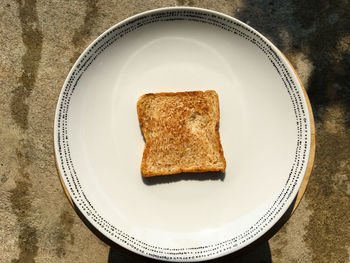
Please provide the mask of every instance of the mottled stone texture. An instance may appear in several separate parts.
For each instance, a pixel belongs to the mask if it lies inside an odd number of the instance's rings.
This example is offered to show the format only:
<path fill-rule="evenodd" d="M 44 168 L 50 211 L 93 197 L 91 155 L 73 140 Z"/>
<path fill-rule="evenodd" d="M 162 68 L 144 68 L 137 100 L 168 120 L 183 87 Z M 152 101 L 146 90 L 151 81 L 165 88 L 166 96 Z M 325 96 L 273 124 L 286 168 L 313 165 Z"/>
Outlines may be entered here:
<path fill-rule="evenodd" d="M 76 215 L 65 197 L 56 173 L 53 152 L 53 121 L 56 102 L 63 82 L 74 61 L 88 44 L 109 27 L 133 14 L 159 7 L 181 5 L 204 7 L 234 16 L 251 25 L 270 39 L 285 53 L 295 67 L 308 91 L 315 115 L 317 144 L 315 166 L 305 195 L 295 213 L 273 238 L 257 247 L 246 255 L 238 257 L 235 262 L 336 262 L 350 262 L 350 51 L 350 2 L 346 0 L 333 1 L 329 0 L 283 0 L 279 1 L 245 0 L 234 1 L 220 0 L 215 1 L 135 0 L 85 0 L 66 1 L 62 0 L 37 1 L 33 0 L 3 0 L 0 4 L 0 245 L 0 262 L 130 262 L 132 258 L 122 255 L 114 249 L 109 256 L 109 247 L 92 234 Z M 233 258 L 227 257 L 216 262 L 232 262 Z"/>

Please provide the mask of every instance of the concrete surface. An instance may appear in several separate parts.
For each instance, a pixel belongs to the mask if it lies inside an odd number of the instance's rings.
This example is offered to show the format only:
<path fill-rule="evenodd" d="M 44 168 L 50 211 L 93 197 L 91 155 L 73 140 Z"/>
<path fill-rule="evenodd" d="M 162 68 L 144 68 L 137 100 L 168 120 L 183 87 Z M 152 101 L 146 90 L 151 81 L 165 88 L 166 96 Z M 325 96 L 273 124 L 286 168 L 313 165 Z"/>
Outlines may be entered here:
<path fill-rule="evenodd" d="M 53 122 L 56 103 L 62 85 L 74 61 L 87 45 L 106 29 L 128 16 L 153 8 L 179 5 L 196 6 L 217 10 L 240 19 L 252 26 L 272 40 L 286 55 L 295 67 L 308 91 L 316 119 L 316 161 L 306 193 L 295 213 L 279 232 L 268 242 L 250 253 L 250 257 L 244 256 L 234 262 L 350 262 L 350 61 L 350 2 L 346 0 L 273 1 L 251 0 L 230 1 L 222 0 L 211 1 L 139 0 L 91 0 L 83 1 L 49 0 L 45 1 L 27 0 L 2 0 L 0 6 L 0 262 L 130 262 L 131 260 L 120 255 L 97 238 L 80 220 L 69 204 L 60 185 L 56 172 L 53 153 Z M 229 257 L 225 262 L 233 262 Z"/>

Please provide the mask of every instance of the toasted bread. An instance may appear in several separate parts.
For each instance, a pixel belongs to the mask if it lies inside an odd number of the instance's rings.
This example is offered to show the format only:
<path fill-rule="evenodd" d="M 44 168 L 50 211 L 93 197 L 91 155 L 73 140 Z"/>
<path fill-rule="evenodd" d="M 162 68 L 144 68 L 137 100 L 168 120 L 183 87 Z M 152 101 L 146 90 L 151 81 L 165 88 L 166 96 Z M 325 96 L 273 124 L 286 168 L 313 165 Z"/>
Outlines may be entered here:
<path fill-rule="evenodd" d="M 145 177 L 174 174 L 185 172 L 192 172 L 225 171 L 226 163 L 220 141 L 220 137 L 218 129 L 220 115 L 218 95 L 215 91 L 210 90 L 205 92 L 199 91 L 168 93 L 154 93 L 146 94 L 140 97 L 137 103 L 137 109 L 140 125 L 146 142 L 141 165 L 141 174 Z"/>

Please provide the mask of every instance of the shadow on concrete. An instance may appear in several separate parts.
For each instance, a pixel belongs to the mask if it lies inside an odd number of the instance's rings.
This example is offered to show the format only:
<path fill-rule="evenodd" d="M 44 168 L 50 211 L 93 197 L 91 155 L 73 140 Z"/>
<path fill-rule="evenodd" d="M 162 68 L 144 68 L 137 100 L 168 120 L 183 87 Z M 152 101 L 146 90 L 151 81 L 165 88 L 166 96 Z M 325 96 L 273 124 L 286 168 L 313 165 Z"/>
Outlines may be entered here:
<path fill-rule="evenodd" d="M 244 7 L 238 12 L 234 14 L 235 17 L 247 23 L 271 40 L 288 58 L 294 66 L 296 66 L 295 55 L 302 52 L 312 64 L 312 70 L 308 79 L 308 83 L 304 83 L 306 89 L 308 93 L 313 110 L 316 123 L 320 122 L 324 119 L 325 108 L 330 105 L 337 104 L 341 106 L 346 114 L 345 119 L 345 124 L 350 128 L 350 73 L 350 59 L 349 38 L 350 18 L 349 20 L 350 4 L 346 1 L 316 0 L 303 1 L 303 0 L 258 1 L 254 0 L 244 0 Z"/>

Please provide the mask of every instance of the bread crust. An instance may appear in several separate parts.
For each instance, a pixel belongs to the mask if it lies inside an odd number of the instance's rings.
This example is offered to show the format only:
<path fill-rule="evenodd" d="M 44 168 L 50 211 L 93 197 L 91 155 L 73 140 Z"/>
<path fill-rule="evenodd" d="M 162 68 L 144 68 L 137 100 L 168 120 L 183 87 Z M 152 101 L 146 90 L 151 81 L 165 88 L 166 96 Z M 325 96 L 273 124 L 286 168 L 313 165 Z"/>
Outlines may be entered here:
<path fill-rule="evenodd" d="M 141 166 L 141 172 L 142 176 L 146 177 L 175 174 L 186 172 L 211 172 L 218 171 L 225 172 L 226 166 L 226 161 L 224 156 L 223 149 L 221 144 L 219 130 L 220 110 L 218 97 L 217 93 L 213 90 L 208 90 L 206 91 L 169 92 L 155 93 L 151 93 L 145 94 L 140 97 L 137 102 L 137 109 L 140 126 L 142 130 L 145 140 L 145 144 Z M 195 97 L 201 97 L 207 95 L 214 95 L 216 102 L 216 107 L 217 112 L 215 122 L 215 134 L 217 149 L 220 156 L 220 161 L 221 165 L 217 165 L 217 166 L 202 164 L 196 167 L 181 167 L 181 164 L 177 169 L 173 169 L 170 171 L 156 171 L 154 168 L 153 170 L 148 168 L 147 163 L 148 158 L 150 155 L 150 137 L 148 133 L 150 132 L 147 126 L 146 110 L 142 104 L 145 100 L 156 97 L 160 98 L 177 96 L 178 97 L 188 96 Z M 200 107 L 210 107 L 213 105 L 205 105 L 199 100 Z M 184 140 L 188 139 L 189 135 L 186 136 Z M 176 125 L 182 125 L 175 122 Z M 175 134 L 178 135 L 179 133 Z"/>

